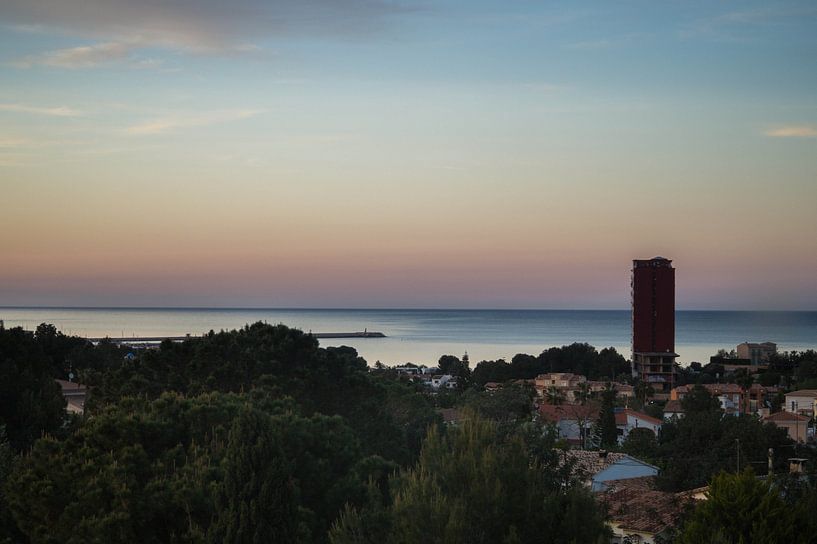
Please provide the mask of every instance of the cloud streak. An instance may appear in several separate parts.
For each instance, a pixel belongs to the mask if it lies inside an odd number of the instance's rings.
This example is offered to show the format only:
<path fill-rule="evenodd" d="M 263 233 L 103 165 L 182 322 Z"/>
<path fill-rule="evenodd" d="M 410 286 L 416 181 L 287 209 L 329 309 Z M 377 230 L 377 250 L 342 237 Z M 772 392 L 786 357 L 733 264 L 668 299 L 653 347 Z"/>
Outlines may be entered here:
<path fill-rule="evenodd" d="M 12 64 L 18 67 L 29 68 L 35 65 L 41 65 L 71 69 L 80 68 L 88 68 L 116 61 L 127 59 L 131 52 L 131 46 L 122 43 L 112 42 L 105 42 L 92 45 L 61 49 L 26 57 Z"/>
<path fill-rule="evenodd" d="M 231 122 L 251 118 L 263 113 L 263 110 L 230 110 L 228 111 L 219 111 L 207 112 L 193 116 L 160 118 L 130 126 L 124 131 L 128 134 L 138 136 L 148 136 L 166 133 L 189 127 L 200 127 Z"/>
<path fill-rule="evenodd" d="M 768 129 L 765 133 L 766 136 L 778 138 L 802 138 L 817 137 L 817 128 L 809 125 L 791 125 L 787 126 L 782 126 Z"/>
<path fill-rule="evenodd" d="M 390 0 L 234 0 L 228 3 L 221 0 L 167 0 L 162 2 L 123 0 L 4 0 L 2 17 L 4 22 L 23 28 L 56 30 L 65 34 L 106 41 L 87 50 L 66 50 L 56 56 L 56 62 L 89 62 L 92 58 L 125 52 L 114 46 L 124 44 L 139 44 L 146 47 L 162 47 L 199 52 L 241 51 L 253 41 L 307 35 L 325 37 L 361 36 L 381 29 L 386 17 L 409 10 L 406 6 Z"/>
<path fill-rule="evenodd" d="M 66 107 L 42 107 L 16 103 L 0 103 L 0 111 L 38 115 L 61 117 L 76 117 L 82 115 L 78 110 Z"/>

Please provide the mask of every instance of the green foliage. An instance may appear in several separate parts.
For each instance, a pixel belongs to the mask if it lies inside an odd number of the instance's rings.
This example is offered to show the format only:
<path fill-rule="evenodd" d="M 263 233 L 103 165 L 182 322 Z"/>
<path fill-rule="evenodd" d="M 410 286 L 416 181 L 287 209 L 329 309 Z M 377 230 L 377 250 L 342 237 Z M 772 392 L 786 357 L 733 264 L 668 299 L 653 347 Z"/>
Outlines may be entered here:
<path fill-rule="evenodd" d="M 657 456 L 658 450 L 658 444 L 656 435 L 650 429 L 644 428 L 637 428 L 630 431 L 627 436 L 622 445 L 622 451 L 636 458 L 649 462 L 653 462 Z"/>
<path fill-rule="evenodd" d="M 467 391 L 463 400 L 464 405 L 485 418 L 504 423 L 522 421 L 529 421 L 532 417 L 534 392 L 530 386 L 508 385 L 492 392 Z"/>
<path fill-rule="evenodd" d="M 722 473 L 714 477 L 711 482 L 707 500 L 698 503 L 690 519 L 684 525 L 676 541 L 680 544 L 696 544 L 704 542 L 721 542 L 731 544 L 771 544 L 781 542 L 807 542 L 813 535 L 795 533 L 793 509 L 785 503 L 778 490 L 757 479 L 751 470 L 747 470 L 737 475 Z"/>
<path fill-rule="evenodd" d="M 780 384 L 781 376 L 780 374 L 775 372 L 768 371 L 763 373 L 759 374 L 758 379 L 759 384 L 765 387 L 775 386 Z"/>
<path fill-rule="evenodd" d="M 233 424 L 224 461 L 223 493 L 218 508 L 218 517 L 210 533 L 210 541 L 217 544 L 222 542 L 256 544 L 271 542 L 295 542 L 298 528 L 297 500 L 294 496 L 291 465 L 285 456 L 280 442 L 267 415 L 246 406 Z"/>
<path fill-rule="evenodd" d="M 242 395 L 210 393 L 190 398 L 167 392 L 154 401 L 129 397 L 103 408 L 66 440 L 47 438 L 38 441 L 11 477 L 8 486 L 8 504 L 22 532 L 34 542 L 202 542 L 217 519 L 216 535 L 236 534 L 235 541 L 243 541 L 259 516 L 272 521 L 271 512 L 297 512 L 299 541 L 321 542 L 346 502 L 357 504 L 364 500 L 367 480 L 384 481 L 397 465 L 363 453 L 355 432 L 339 416 L 299 415 L 293 400 L 272 398 L 267 390 L 257 389 Z M 290 534 L 292 527 L 274 523 L 256 530 Z M 236 420 L 242 410 L 251 412 Z M 286 482 L 283 488 L 270 482 Z M 252 503 L 256 494 L 261 502 Z"/>
<path fill-rule="evenodd" d="M 596 437 L 601 447 L 608 448 L 613 448 L 617 446 L 618 435 L 614 410 L 616 395 L 616 390 L 609 382 L 602 394 L 602 401 L 599 414 L 599 418 L 595 432 Z"/>
<path fill-rule="evenodd" d="M 521 354 L 515 355 L 509 365 L 502 360 L 480 362 L 474 370 L 474 382 L 480 385 L 489 382 L 504 382 L 511 379 L 531 379 L 542 373 L 557 372 L 569 372 L 584 375 L 591 380 L 607 379 L 612 380 L 623 374 L 630 375 L 630 364 L 613 347 L 605 348 L 599 351 L 585 343 L 575 343 L 567 346 L 554 347 L 544 351 L 537 357 L 531 355 Z"/>
<path fill-rule="evenodd" d="M 764 424 L 757 417 L 745 415 L 735 416 L 723 414 L 716 399 L 711 397 L 705 389 L 698 385 L 681 401 L 686 415 L 678 420 L 664 423 L 659 441 L 656 461 L 662 469 L 658 482 L 663 489 L 677 491 L 703 486 L 714 475 L 723 470 L 735 470 L 739 451 L 743 466 L 754 463 L 758 466 L 764 465 L 769 447 L 779 452 L 793 444 L 784 430 L 770 423 Z M 777 468 L 782 469 L 782 456 L 777 456 Z"/>
<path fill-rule="evenodd" d="M 483 386 L 489 382 L 503 383 L 513 378 L 514 374 L 511 365 L 501 359 L 493 361 L 483 361 L 478 363 L 472 374 L 473 382 L 479 386 Z"/>
<path fill-rule="evenodd" d="M 342 521 L 333 528 L 331 540 L 334 544 L 377 542 L 400 544 L 416 543 L 543 542 L 563 543 L 582 542 L 602 542 L 606 534 L 603 518 L 592 497 L 582 488 L 563 488 L 555 484 L 550 471 L 531 458 L 525 442 L 519 434 L 500 439 L 495 424 L 472 415 L 462 425 L 444 434 L 432 427 L 417 465 L 392 479 L 391 503 L 387 508 L 378 504 L 373 510 L 361 509 L 346 512 Z M 383 521 L 383 511 L 388 512 L 389 521 Z"/>
<path fill-rule="evenodd" d="M 44 434 L 54 434 L 59 433 L 66 419 L 65 404 L 59 385 L 55 382 L 51 360 L 43 348 L 44 340 L 20 328 L 0 328 L 0 425 L 4 426 L 10 446 L 14 451 L 27 450 L 35 440 Z"/>

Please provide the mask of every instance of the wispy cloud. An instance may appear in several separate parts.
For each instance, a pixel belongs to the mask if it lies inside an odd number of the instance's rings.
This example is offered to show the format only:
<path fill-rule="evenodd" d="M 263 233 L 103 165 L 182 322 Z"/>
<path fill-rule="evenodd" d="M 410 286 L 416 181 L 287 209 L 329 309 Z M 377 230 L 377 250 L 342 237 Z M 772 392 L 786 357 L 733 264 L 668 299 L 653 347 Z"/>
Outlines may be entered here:
<path fill-rule="evenodd" d="M 3 0 L 3 21 L 19 29 L 42 29 L 104 42 L 87 50 L 77 48 L 60 53 L 54 62 L 91 62 L 94 58 L 128 54 L 123 44 L 137 44 L 141 47 L 156 47 L 199 52 L 233 52 L 250 50 L 258 40 L 308 35 L 341 37 L 368 35 L 381 29 L 387 17 L 409 11 L 409 0 L 398 2 L 387 0 L 237 0 L 176 0 L 169 2 L 118 0 Z"/>
<path fill-rule="evenodd" d="M 0 111 L 20 113 L 27 113 L 29 114 L 62 117 L 74 117 L 82 115 L 81 112 L 71 108 L 60 106 L 62 107 L 43 107 L 17 103 L 0 103 Z"/>
<path fill-rule="evenodd" d="M 174 116 L 157 119 L 133 125 L 126 129 L 126 133 L 139 136 L 155 135 L 190 127 L 199 127 L 230 122 L 250 118 L 263 113 L 263 110 L 231 110 L 227 111 L 216 111 L 186 116 Z"/>
<path fill-rule="evenodd" d="M 123 43 L 107 42 L 92 45 L 61 49 L 25 57 L 13 63 L 17 67 L 27 68 L 37 65 L 43 65 L 64 68 L 88 68 L 126 59 L 130 56 L 132 47 Z"/>
<path fill-rule="evenodd" d="M 701 37 L 730 42 L 740 42 L 757 38 L 756 33 L 762 27 L 798 24 L 813 22 L 817 17 L 817 7 L 811 6 L 777 6 L 772 5 L 743 10 L 727 12 L 711 17 L 697 20 L 680 28 L 680 36 L 684 38 Z"/>
<path fill-rule="evenodd" d="M 809 125 L 788 125 L 768 129 L 765 133 L 766 136 L 781 138 L 802 138 L 817 137 L 817 127 Z"/>

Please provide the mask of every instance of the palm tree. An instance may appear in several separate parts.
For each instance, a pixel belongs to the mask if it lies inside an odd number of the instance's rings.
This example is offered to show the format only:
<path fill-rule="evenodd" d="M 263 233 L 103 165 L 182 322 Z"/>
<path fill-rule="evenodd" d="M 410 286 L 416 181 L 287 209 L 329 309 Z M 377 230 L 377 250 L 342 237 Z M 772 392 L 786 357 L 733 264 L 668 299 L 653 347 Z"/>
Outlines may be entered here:
<path fill-rule="evenodd" d="M 582 382 L 578 384 L 578 389 L 573 392 L 574 399 L 578 400 L 579 404 L 586 405 L 588 400 L 591 398 L 592 394 L 591 388 L 588 382 Z"/>
<path fill-rule="evenodd" d="M 565 397 L 561 390 L 554 386 L 547 387 L 545 394 L 546 398 L 549 404 L 554 405 L 560 405 L 565 401 Z"/>

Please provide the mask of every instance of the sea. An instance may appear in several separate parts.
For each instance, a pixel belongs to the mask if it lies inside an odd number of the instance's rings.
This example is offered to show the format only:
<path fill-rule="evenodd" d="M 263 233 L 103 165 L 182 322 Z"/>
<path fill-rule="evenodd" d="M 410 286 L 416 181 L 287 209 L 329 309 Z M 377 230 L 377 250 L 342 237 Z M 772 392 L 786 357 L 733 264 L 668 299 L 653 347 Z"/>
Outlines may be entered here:
<path fill-rule="evenodd" d="M 51 323 L 64 333 L 88 337 L 126 337 L 198 335 L 213 330 L 230 330 L 258 321 L 295 327 L 308 332 L 330 333 L 368 331 L 385 333 L 386 338 L 321 339 L 321 346 L 352 345 L 371 366 L 378 361 L 390 366 L 407 363 L 433 365 L 444 354 L 461 356 L 467 352 L 473 365 L 481 360 L 510 359 L 519 352 L 536 355 L 551 347 L 583 342 L 600 348 L 612 346 L 626 357 L 630 357 L 631 315 L 628 310 L 489 310 L 355 309 L 222 309 L 184 308 L 48 308 L 0 307 L 0 318 L 6 327 L 19 326 L 32 330 L 40 323 Z M 676 349 L 681 365 L 696 361 L 705 363 L 720 349 L 732 350 L 741 342 L 776 342 L 780 351 L 817 349 L 817 311 L 786 312 L 748 311 L 676 311 Z"/>

